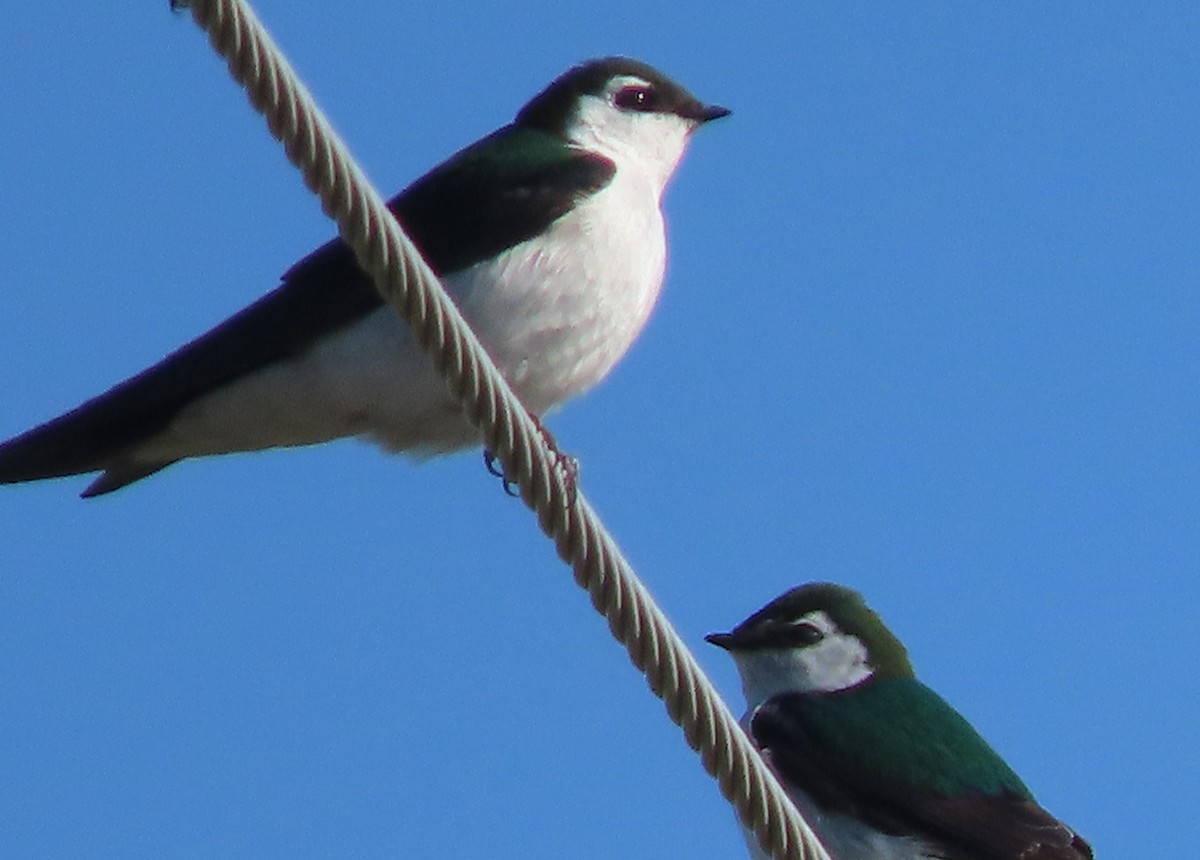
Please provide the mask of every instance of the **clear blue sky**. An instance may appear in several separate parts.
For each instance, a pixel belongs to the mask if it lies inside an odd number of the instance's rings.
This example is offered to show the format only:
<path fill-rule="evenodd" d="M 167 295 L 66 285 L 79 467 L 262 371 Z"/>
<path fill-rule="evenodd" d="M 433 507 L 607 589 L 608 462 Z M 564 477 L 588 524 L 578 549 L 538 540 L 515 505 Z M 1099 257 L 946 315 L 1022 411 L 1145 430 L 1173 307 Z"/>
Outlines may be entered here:
<path fill-rule="evenodd" d="M 980 728 L 1050 808 L 1093 841 L 1099 857 L 1194 857 L 1200 776 L 1197 583 L 1200 536 L 1198 476 L 1200 11 L 1188 4 L 812 4 L 558 4 L 263 3 L 258 9 L 383 193 L 390 195 L 454 150 L 509 120 L 526 99 L 574 61 L 615 52 L 646 59 L 735 115 L 700 132 L 667 198 L 672 253 L 665 295 L 642 340 L 603 386 L 550 420 L 562 445 L 582 461 L 582 487 L 735 709 L 742 705 L 731 662 L 701 641 L 798 582 L 828 578 L 860 588 L 909 646 L 920 673 Z M 11 857 L 744 857 L 725 803 L 520 503 L 504 497 L 473 454 L 416 466 L 355 442 L 188 463 L 109 498 L 80 502 L 81 479 L 0 489 L 0 844 Z M 273 287 L 288 264 L 330 236 L 332 228 L 188 18 L 169 15 L 166 3 L 13 5 L 0 36 L 5 107 L 0 152 L 5 177 L 0 304 L 0 436 L 22 431 L 130 375 Z"/>

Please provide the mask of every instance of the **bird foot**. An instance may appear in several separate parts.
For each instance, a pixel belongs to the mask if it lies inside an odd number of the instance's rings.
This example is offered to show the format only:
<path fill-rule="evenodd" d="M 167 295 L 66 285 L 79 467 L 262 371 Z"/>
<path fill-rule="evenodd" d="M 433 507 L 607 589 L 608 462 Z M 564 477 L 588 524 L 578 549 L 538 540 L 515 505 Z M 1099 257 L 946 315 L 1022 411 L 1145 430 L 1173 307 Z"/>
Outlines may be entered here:
<path fill-rule="evenodd" d="M 485 448 L 483 452 L 484 463 L 487 470 L 491 475 L 500 479 L 502 483 L 503 491 L 508 495 L 514 497 L 520 495 L 516 490 L 516 484 L 509 479 L 498 459 L 490 449 Z"/>
<path fill-rule="evenodd" d="M 577 497 L 578 485 L 579 463 L 577 459 L 561 451 L 554 437 L 535 415 L 529 414 L 545 443 L 554 454 L 555 464 L 562 475 L 568 495 L 568 506 L 574 506 Z M 493 452 L 485 448 L 483 454 L 485 467 L 490 474 L 501 480 L 503 490 L 507 495 L 515 497 L 519 495 L 516 483 L 509 478 Z"/>

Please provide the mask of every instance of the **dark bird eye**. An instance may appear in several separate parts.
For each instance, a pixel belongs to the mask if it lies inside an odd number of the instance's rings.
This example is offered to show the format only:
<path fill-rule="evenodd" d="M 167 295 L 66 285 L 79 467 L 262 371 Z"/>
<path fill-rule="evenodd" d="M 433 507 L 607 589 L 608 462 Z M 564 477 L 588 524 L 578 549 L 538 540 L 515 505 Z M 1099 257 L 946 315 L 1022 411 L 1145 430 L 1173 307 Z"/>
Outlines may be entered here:
<path fill-rule="evenodd" d="M 622 89 L 615 95 L 614 102 L 618 108 L 644 112 L 656 111 L 658 104 L 658 100 L 652 88 L 643 86 L 630 86 Z"/>
<path fill-rule="evenodd" d="M 792 626 L 793 635 L 797 645 L 804 646 L 815 644 L 823 639 L 824 635 L 820 629 L 811 623 L 805 622 L 799 622 Z"/>

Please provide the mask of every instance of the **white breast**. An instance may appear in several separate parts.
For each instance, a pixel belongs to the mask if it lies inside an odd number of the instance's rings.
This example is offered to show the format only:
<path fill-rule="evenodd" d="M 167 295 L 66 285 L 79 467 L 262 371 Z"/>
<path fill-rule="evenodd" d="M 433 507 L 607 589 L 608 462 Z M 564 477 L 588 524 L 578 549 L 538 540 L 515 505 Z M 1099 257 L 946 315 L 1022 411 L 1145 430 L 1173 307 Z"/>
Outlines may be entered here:
<path fill-rule="evenodd" d="M 665 231 L 656 189 L 633 171 L 620 170 L 609 185 L 555 223 L 546 235 L 517 246 L 493 262 L 479 265 L 456 275 L 451 285 L 461 309 L 527 408 L 540 414 L 588 390 L 605 377 L 633 343 L 650 316 L 662 286 L 666 255 Z"/>
<path fill-rule="evenodd" d="M 665 231 L 659 201 L 662 187 L 643 171 L 621 168 L 610 184 L 553 224 L 547 234 L 521 244 L 492 261 L 463 270 L 446 279 L 446 286 L 526 408 L 539 415 L 590 389 L 606 375 L 629 348 L 645 324 L 659 296 L 665 267 Z M 317 443 L 344 436 L 368 436 L 390 449 L 425 456 L 478 444 L 479 440 L 406 327 L 388 306 L 350 327 L 323 339 L 303 354 L 250 375 L 188 405 L 165 432 L 139 446 L 133 457 L 162 463 L 188 456 Z"/>

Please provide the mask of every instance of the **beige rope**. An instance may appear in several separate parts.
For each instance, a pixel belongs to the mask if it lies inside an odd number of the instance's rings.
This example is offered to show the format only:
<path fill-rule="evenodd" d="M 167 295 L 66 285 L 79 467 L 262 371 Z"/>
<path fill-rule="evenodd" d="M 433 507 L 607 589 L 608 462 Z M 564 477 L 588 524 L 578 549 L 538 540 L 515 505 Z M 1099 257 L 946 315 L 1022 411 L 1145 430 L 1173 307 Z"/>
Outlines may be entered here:
<path fill-rule="evenodd" d="M 593 603 L 667 709 L 739 815 L 776 860 L 830 860 L 798 814 L 676 632 L 652 600 L 583 496 L 572 499 L 553 453 L 435 277 L 390 214 L 253 13 L 243 0 L 193 0 L 173 7 L 191 6 L 194 16 L 287 153 L 302 174 L 381 293 L 411 327 L 494 454 L 555 543 L 560 557 L 572 567 L 576 582 L 590 594 Z"/>

